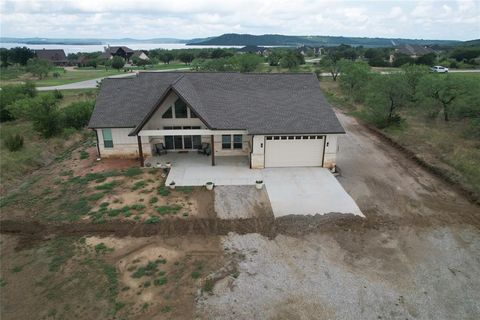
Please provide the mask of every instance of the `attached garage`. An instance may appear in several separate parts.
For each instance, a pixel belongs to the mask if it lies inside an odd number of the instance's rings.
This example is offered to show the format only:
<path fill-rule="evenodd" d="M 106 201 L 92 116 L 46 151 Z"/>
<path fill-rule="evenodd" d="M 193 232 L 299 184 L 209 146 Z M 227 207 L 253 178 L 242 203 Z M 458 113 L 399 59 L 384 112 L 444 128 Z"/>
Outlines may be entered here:
<path fill-rule="evenodd" d="M 265 167 L 299 167 L 322 166 L 323 164 L 325 139 L 325 136 L 319 135 L 301 135 L 276 136 L 265 136 Z"/>

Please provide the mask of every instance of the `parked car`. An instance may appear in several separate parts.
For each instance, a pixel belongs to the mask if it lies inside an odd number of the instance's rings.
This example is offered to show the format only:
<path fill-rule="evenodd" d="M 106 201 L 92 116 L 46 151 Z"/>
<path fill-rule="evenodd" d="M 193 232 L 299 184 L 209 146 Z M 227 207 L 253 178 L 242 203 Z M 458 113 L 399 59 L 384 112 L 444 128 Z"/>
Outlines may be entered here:
<path fill-rule="evenodd" d="M 441 73 L 448 73 L 449 69 L 445 67 L 441 66 L 435 66 L 431 67 L 431 69 L 432 72 Z"/>

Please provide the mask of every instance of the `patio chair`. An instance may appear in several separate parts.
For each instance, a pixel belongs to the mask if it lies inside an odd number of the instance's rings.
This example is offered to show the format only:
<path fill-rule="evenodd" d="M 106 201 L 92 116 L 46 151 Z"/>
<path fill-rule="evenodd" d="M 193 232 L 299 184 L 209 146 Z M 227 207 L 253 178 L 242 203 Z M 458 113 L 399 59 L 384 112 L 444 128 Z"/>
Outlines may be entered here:
<path fill-rule="evenodd" d="M 158 143 L 156 144 L 155 145 L 155 150 L 156 154 L 160 156 L 162 154 L 167 154 L 167 148 L 166 150 L 163 144 L 164 143 Z"/>
<path fill-rule="evenodd" d="M 202 143 L 200 147 L 198 149 L 198 153 L 201 154 L 206 155 L 210 155 L 211 153 L 211 151 L 209 143 Z"/>

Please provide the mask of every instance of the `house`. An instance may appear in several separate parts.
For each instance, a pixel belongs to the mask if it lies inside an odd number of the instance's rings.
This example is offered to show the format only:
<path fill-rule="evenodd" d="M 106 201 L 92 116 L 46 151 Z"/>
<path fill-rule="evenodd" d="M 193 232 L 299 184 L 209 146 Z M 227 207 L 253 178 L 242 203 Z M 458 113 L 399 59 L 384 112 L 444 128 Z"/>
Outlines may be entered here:
<path fill-rule="evenodd" d="M 247 45 L 247 46 L 241 48 L 236 51 L 241 54 L 244 53 L 254 53 L 258 55 L 268 56 L 270 54 L 270 50 L 268 48 L 251 45 Z"/>
<path fill-rule="evenodd" d="M 251 168 L 308 166 L 330 167 L 334 166 L 337 149 L 337 136 L 345 133 L 335 114 L 320 90 L 315 75 L 306 73 L 278 74 L 194 72 L 165 72 L 161 73 L 140 73 L 134 78 L 108 78 L 103 80 L 88 127 L 96 132 L 99 157 L 137 157 L 143 167 L 146 157 L 155 156 L 155 147 L 161 144 L 170 152 L 196 152 L 199 148 L 209 146 L 212 165 L 228 156 L 245 156 Z"/>
<path fill-rule="evenodd" d="M 389 62 L 392 63 L 395 59 L 395 55 L 401 54 L 406 55 L 407 55 L 412 58 L 415 59 L 422 56 L 428 54 L 436 52 L 432 49 L 428 47 L 419 45 L 411 44 L 403 44 L 398 46 L 394 49 L 394 54 L 390 55 L 390 57 Z"/>
<path fill-rule="evenodd" d="M 68 65 L 68 61 L 64 51 L 63 49 L 43 49 L 39 50 L 35 50 L 35 53 L 38 59 L 40 59 L 48 61 L 52 63 L 53 65 L 58 66 L 64 66 Z"/>
<path fill-rule="evenodd" d="M 132 56 L 131 55 L 131 59 L 137 58 L 141 60 L 150 60 L 148 56 L 145 51 L 141 50 L 135 50 Z"/>
<path fill-rule="evenodd" d="M 129 61 L 134 52 L 135 51 L 125 46 L 112 46 L 108 45 L 107 47 L 104 47 L 104 51 L 100 56 L 100 58 L 107 60 L 111 59 L 115 56 L 119 56 L 126 60 L 127 61 Z"/>
<path fill-rule="evenodd" d="M 304 56 L 308 55 L 309 52 L 312 52 L 314 56 L 318 56 L 322 55 L 322 52 L 323 48 L 319 47 L 312 47 L 303 45 L 303 46 L 298 47 L 296 48 L 297 52 L 298 52 Z"/>

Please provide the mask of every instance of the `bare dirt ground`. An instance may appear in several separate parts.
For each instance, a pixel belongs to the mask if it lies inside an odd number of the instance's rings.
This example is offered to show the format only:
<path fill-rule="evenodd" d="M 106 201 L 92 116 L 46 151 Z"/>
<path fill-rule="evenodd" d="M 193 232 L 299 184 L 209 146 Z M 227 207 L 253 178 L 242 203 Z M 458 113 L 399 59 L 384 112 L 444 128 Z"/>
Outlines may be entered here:
<path fill-rule="evenodd" d="M 348 217 L 337 219 L 303 218 L 289 217 L 275 221 L 277 232 L 284 233 L 271 240 L 257 234 L 239 235 L 232 234 L 222 240 L 224 246 L 244 257 L 239 264 L 239 278 L 229 278 L 229 285 L 216 285 L 213 296 L 205 295 L 197 307 L 205 319 L 463 319 L 478 319 L 480 312 L 480 208 L 472 204 L 442 181 L 428 173 L 360 125 L 352 117 L 337 114 L 348 133 L 340 139 L 340 151 L 337 163 L 343 172 L 339 180 L 357 202 L 367 218 L 362 220 Z"/>

